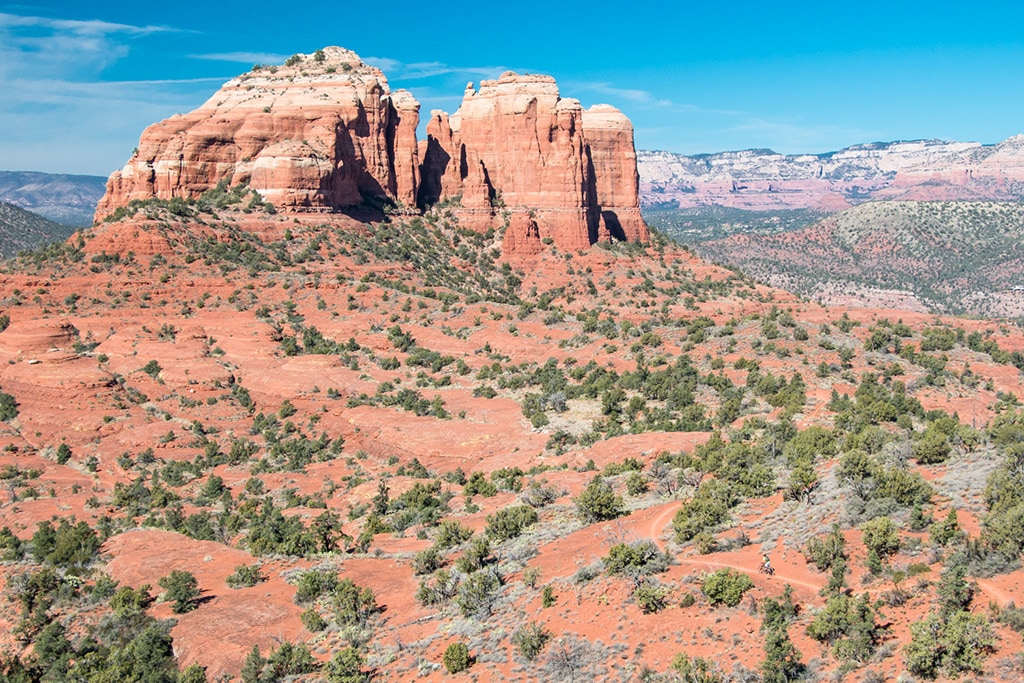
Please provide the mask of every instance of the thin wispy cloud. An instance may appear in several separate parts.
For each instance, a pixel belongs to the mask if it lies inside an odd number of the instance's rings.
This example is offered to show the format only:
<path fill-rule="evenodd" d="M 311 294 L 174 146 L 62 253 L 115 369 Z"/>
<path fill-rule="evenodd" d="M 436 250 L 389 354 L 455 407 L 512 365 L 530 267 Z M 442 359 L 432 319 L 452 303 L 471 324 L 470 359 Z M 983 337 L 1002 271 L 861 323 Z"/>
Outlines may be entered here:
<path fill-rule="evenodd" d="M 188 56 L 191 58 L 212 61 L 219 61 L 244 64 L 282 64 L 292 55 L 287 55 L 271 53 L 251 52 L 228 52 L 224 53 L 194 54 Z"/>
<path fill-rule="evenodd" d="M 24 28 L 28 27 L 50 29 L 56 32 L 61 32 L 92 36 L 122 33 L 134 35 L 143 35 L 161 32 L 176 32 L 180 30 L 163 26 L 140 26 L 95 20 L 77 20 L 57 19 L 35 16 L 26 16 L 0 12 L 0 27 Z"/>
<path fill-rule="evenodd" d="M 640 106 L 685 112 L 734 116 L 741 115 L 739 111 L 711 108 L 689 103 L 678 103 L 668 99 L 658 97 L 648 90 L 617 87 L 607 82 L 568 82 L 566 88 L 575 91 L 596 93 L 620 101 L 624 101 Z"/>
<path fill-rule="evenodd" d="M 103 76 L 107 69 L 125 58 L 152 35 L 174 33 L 191 33 L 170 27 L 91 20 L 58 19 L 0 12 L 0 92 L 0 145 L 7 168 L 95 173 L 106 173 L 122 163 L 143 127 L 174 112 L 188 111 L 206 99 L 222 78 L 152 79 L 107 81 Z"/>
<path fill-rule="evenodd" d="M 415 80 L 433 78 L 443 76 L 471 76 L 477 78 L 495 78 L 509 69 L 503 66 L 454 66 L 439 62 L 426 62 L 406 63 L 386 57 L 364 57 L 365 62 L 380 69 L 388 76 L 389 80 Z"/>
<path fill-rule="evenodd" d="M 51 77 L 85 79 L 93 77 L 128 54 L 131 41 L 156 33 L 177 32 L 174 28 L 159 26 L 140 26 L 96 20 L 73 20 L 0 13 L 0 83 L 27 73 L 40 78 Z"/>

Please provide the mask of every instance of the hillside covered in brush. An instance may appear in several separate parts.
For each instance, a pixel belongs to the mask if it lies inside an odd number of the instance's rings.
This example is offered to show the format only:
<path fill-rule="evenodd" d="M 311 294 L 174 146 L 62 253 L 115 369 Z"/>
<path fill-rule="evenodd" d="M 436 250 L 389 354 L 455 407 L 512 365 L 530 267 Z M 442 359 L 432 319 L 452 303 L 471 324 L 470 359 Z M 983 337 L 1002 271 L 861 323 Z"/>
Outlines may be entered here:
<path fill-rule="evenodd" d="M 777 234 L 739 234 L 703 243 L 697 248 L 705 258 L 731 265 L 767 282 L 829 304 L 889 306 L 939 312 L 966 313 L 990 317 L 1016 317 L 1024 315 L 1024 294 L 1012 288 L 1024 285 L 1024 205 L 1016 202 L 873 202 L 840 212 L 799 230 Z"/>
<path fill-rule="evenodd" d="M 866 680 L 951 678 L 965 673 L 1012 681 L 1021 675 L 1018 595 L 1024 502 L 1019 477 L 1024 334 L 1012 327 L 903 312 L 826 309 L 710 264 L 656 235 L 647 243 L 611 243 L 511 257 L 503 251 L 505 225 L 481 232 L 464 228 L 450 206 L 365 224 L 338 214 L 283 213 L 246 188 L 220 186 L 193 200 L 138 200 L 70 241 L 10 260 L 0 275 L 0 470 L 6 498 L 0 508 L 0 674 L 10 680 L 201 681 L 233 676 L 245 681 L 445 680 L 462 669 L 482 680 L 817 680 L 849 671 Z M 763 553 L 771 556 L 774 575 L 757 572 Z"/>
<path fill-rule="evenodd" d="M 8 258 L 22 251 L 36 248 L 46 243 L 63 241 L 75 230 L 5 202 L 0 202 L 0 256 Z"/>

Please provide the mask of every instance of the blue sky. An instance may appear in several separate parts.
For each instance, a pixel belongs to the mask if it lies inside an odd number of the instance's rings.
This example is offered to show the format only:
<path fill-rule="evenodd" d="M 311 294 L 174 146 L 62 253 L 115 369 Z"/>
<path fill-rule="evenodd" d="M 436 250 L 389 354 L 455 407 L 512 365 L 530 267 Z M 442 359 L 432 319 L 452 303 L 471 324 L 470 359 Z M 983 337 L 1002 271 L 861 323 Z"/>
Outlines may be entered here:
<path fill-rule="evenodd" d="M 758 147 L 788 153 L 829 151 L 860 142 L 929 138 L 994 142 L 1024 131 L 1024 2 L 726 2 L 469 2 L 263 2 L 151 3 L 116 0 L 94 3 L 45 1 L 0 4 L 0 170 L 34 170 L 105 175 L 124 164 L 145 125 L 202 104 L 223 82 L 258 62 L 280 63 L 291 54 L 329 45 L 348 47 L 384 70 L 393 88 L 409 88 L 424 108 L 457 109 L 465 84 L 512 70 L 554 74 L 563 96 L 579 98 L 585 106 L 605 101 L 622 109 L 634 122 L 638 149 L 664 149 L 688 154 Z"/>

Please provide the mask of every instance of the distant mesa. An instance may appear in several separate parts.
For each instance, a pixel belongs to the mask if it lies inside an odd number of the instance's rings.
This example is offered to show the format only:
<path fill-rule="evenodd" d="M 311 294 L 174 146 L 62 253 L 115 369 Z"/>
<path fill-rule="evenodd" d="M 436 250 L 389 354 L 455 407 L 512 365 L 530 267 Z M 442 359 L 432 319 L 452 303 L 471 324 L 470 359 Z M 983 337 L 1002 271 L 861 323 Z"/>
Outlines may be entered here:
<path fill-rule="evenodd" d="M 631 121 L 617 109 L 602 104 L 585 111 L 576 99 L 561 98 L 553 77 L 508 73 L 466 88 L 461 108 L 453 114 L 431 111 L 426 140 L 416 140 L 420 104 L 407 90 L 391 90 L 383 73 L 348 50 L 330 46 L 310 55 L 296 55 L 279 67 L 258 67 L 228 82 L 198 110 L 153 124 L 143 133 L 138 149 L 122 169 L 111 174 L 95 215 L 98 221 L 135 199 L 195 198 L 225 180 L 233 185 L 246 183 L 283 212 L 328 212 L 390 203 L 408 211 L 421 211 L 439 202 L 448 205 L 463 225 L 480 231 L 505 225 L 506 253 L 535 253 L 551 242 L 563 249 L 584 248 L 602 239 L 645 240 L 650 236 L 639 209 L 639 182 Z"/>
<path fill-rule="evenodd" d="M 641 151 L 638 156 L 642 201 L 645 206 L 672 205 L 685 209 L 718 206 L 757 211 L 796 209 L 811 209 L 828 212 L 840 210 L 871 200 L 1016 200 L 1024 196 L 1024 135 L 1015 136 L 994 145 L 927 140 L 861 144 L 826 154 L 785 155 L 762 149 L 689 156 L 660 151 Z"/>

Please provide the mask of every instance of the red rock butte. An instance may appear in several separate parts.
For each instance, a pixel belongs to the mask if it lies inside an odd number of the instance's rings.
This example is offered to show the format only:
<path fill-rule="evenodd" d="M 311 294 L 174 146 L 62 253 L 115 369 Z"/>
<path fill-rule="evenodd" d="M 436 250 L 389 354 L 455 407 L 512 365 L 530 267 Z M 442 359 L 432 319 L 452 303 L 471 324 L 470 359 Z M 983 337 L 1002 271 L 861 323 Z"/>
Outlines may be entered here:
<path fill-rule="evenodd" d="M 310 55 L 296 55 L 281 67 L 260 66 L 226 83 L 211 99 L 190 114 L 173 116 L 146 129 L 135 152 L 123 168 L 111 174 L 96 213 L 97 222 L 133 200 L 195 198 L 220 183 L 247 184 L 283 212 L 324 212 L 389 203 L 413 212 L 444 201 L 463 226 L 482 231 L 505 227 L 504 247 L 507 254 L 537 253 L 548 242 L 564 249 L 581 249 L 601 240 L 646 241 L 650 235 L 640 213 L 636 155 L 631 121 L 615 107 L 599 104 L 585 111 L 577 99 L 562 98 L 552 76 L 505 73 L 499 79 L 482 81 L 478 90 L 468 85 L 461 107 L 453 115 L 433 110 L 424 142 L 416 139 L 420 105 L 407 90 L 391 90 L 383 73 L 346 49 L 329 47 Z"/>

